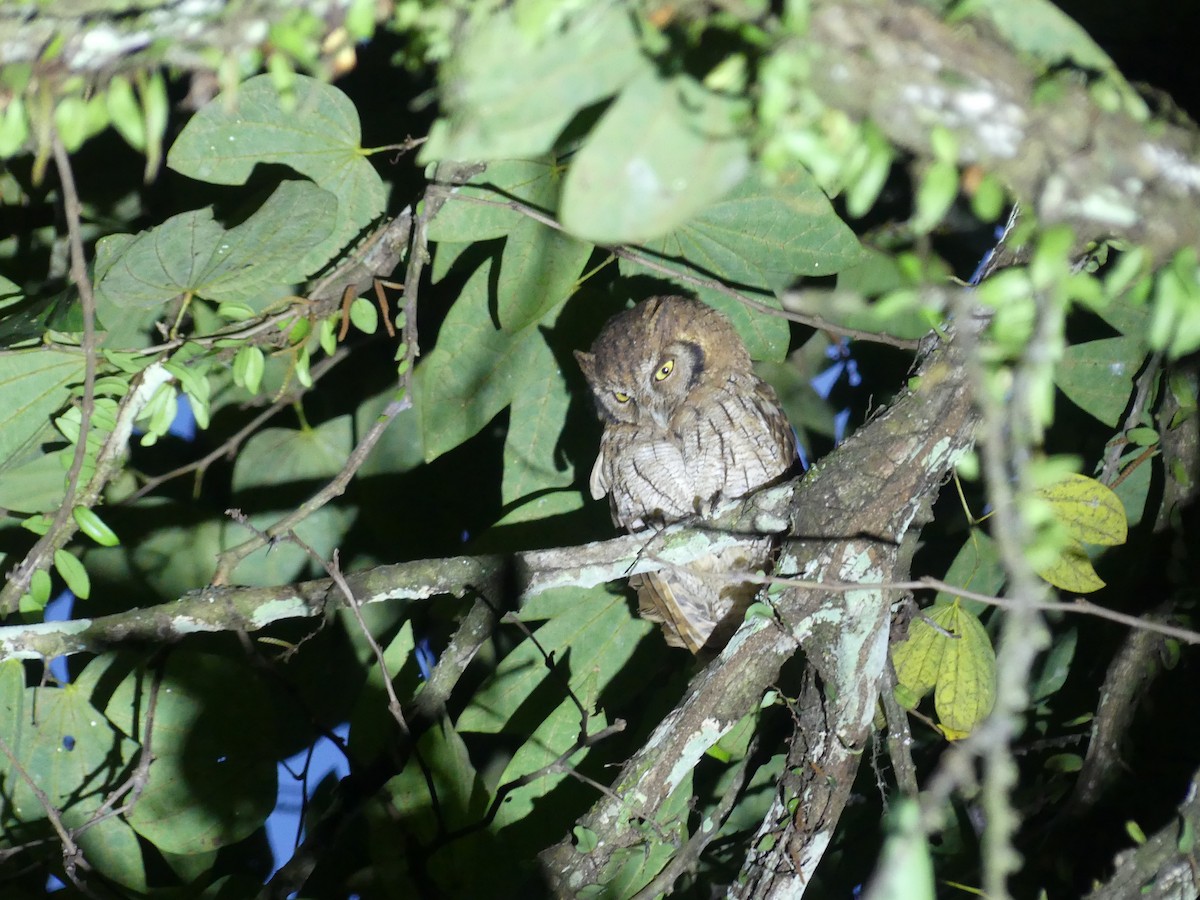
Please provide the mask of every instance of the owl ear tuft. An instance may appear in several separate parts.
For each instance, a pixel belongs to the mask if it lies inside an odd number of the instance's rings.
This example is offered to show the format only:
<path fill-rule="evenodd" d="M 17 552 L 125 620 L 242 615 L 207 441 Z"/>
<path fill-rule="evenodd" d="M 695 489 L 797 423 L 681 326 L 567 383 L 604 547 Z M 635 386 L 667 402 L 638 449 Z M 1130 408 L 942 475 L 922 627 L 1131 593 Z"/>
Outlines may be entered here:
<path fill-rule="evenodd" d="M 595 354 L 575 349 L 574 354 L 581 370 L 587 379 L 591 382 L 595 369 L 596 359 Z"/>

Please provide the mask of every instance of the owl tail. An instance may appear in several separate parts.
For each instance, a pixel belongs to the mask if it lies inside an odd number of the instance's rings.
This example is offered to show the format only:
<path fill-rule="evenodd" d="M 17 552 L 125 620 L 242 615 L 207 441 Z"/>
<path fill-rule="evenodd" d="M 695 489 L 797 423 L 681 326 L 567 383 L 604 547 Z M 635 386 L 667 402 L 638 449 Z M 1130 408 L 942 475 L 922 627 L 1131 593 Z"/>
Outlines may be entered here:
<path fill-rule="evenodd" d="M 640 616 L 648 621 L 660 623 L 667 645 L 686 648 L 693 654 L 720 652 L 743 620 L 745 611 L 758 591 L 756 585 L 732 584 L 722 575 L 676 570 L 667 577 L 654 572 L 631 577 L 630 584 L 637 590 Z"/>

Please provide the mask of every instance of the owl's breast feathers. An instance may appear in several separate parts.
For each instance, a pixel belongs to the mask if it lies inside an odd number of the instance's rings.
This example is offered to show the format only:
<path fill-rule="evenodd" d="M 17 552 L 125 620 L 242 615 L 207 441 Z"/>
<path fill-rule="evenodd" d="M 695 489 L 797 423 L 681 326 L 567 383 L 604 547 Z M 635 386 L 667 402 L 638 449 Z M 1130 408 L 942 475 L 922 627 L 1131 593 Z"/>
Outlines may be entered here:
<path fill-rule="evenodd" d="M 591 474 L 590 489 L 595 500 L 608 494 L 614 522 L 632 532 L 645 528 L 652 519 L 661 522 L 677 521 L 695 513 L 695 482 L 683 457 L 680 443 L 668 434 L 625 425 L 615 425 L 606 429 L 602 437 L 600 451 Z"/>

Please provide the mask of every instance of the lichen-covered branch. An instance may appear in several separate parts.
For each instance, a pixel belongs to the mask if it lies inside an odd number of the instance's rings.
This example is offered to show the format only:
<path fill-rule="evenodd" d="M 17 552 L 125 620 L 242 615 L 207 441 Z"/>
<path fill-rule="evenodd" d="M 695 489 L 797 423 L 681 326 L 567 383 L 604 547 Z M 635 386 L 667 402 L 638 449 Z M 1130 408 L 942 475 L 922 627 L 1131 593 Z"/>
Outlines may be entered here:
<path fill-rule="evenodd" d="M 426 599 L 440 595 L 459 595 L 491 583 L 511 565 L 524 599 L 556 587 L 589 587 L 659 568 L 664 564 L 686 565 L 697 558 L 724 549 L 740 540 L 736 533 L 689 528 L 679 524 L 652 538 L 637 534 L 579 546 L 501 555 L 466 556 L 414 561 L 377 567 L 344 576 L 360 603 Z M 274 587 L 215 586 L 191 592 L 173 602 L 96 618 L 0 627 L 0 658 L 40 659 L 81 652 L 100 652 L 125 642 L 171 643 L 195 632 L 256 631 L 284 619 L 322 615 L 330 602 L 340 603 L 340 594 L 330 578 Z M 750 506 L 759 511 L 773 500 L 786 502 L 787 487 L 754 498 Z"/>
<path fill-rule="evenodd" d="M 326 24 L 330 31 L 344 19 L 352 0 L 252 0 L 238 4 L 213 0 L 142 0 L 101 2 L 7 3 L 0 5 L 0 65 L 25 64 L 38 67 L 40 77 L 88 73 L 105 81 L 112 72 L 165 64 L 184 70 L 215 71 L 225 59 L 236 62 L 260 51 L 268 43 L 273 25 L 305 15 Z"/>
<path fill-rule="evenodd" d="M 1197 896 L 1200 886 L 1194 842 L 1194 836 L 1200 828 L 1200 773 L 1194 773 L 1187 787 L 1186 796 L 1177 809 L 1177 814 L 1142 844 L 1117 855 L 1115 869 L 1111 878 L 1088 895 L 1088 900 L 1120 900 L 1134 896 L 1159 900 Z"/>
<path fill-rule="evenodd" d="M 1038 91 L 1032 68 L 987 27 L 944 23 L 922 3 L 816 0 L 806 44 L 819 48 L 823 63 L 812 67 L 812 86 L 827 104 L 874 123 L 895 143 L 926 157 L 931 154 L 931 134 L 940 126 L 957 137 L 961 162 L 977 162 L 999 175 L 1042 223 L 1069 223 L 1085 239 L 1115 235 L 1143 244 L 1160 257 L 1186 246 L 1200 246 L 1200 219 L 1194 214 L 1200 199 L 1200 135 L 1194 130 L 1156 121 L 1151 128 L 1126 112 L 1105 110 L 1082 83 L 1060 79 L 1051 90 Z"/>

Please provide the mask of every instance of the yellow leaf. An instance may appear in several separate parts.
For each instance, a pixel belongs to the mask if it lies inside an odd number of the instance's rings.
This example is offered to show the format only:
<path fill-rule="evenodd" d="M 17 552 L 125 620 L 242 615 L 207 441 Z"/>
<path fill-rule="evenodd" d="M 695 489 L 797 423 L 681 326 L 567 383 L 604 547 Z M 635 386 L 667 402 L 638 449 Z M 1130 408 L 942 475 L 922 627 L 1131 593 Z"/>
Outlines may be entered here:
<path fill-rule="evenodd" d="M 970 731 L 959 731 L 948 727 L 941 723 L 937 723 L 936 727 L 943 735 L 947 740 L 952 741 L 960 740 L 970 735 Z"/>
<path fill-rule="evenodd" d="M 996 682 L 995 654 L 989 638 L 980 620 L 956 602 L 943 608 L 934 618 L 956 638 L 942 638 L 945 646 L 938 675 L 935 696 L 935 707 L 943 733 L 951 740 L 968 735 L 990 712 L 995 702 Z"/>
<path fill-rule="evenodd" d="M 935 605 L 926 612 L 930 622 L 916 619 L 910 626 L 908 638 L 893 648 L 893 659 L 898 681 L 896 695 L 907 708 L 913 708 L 922 696 L 933 690 L 940 729 L 950 741 L 965 737 L 991 711 L 995 697 L 995 655 L 989 638 L 979 619 L 956 602 Z"/>
<path fill-rule="evenodd" d="M 892 652 L 898 687 L 897 696 L 902 705 L 912 709 L 936 684 L 946 638 L 927 622 L 921 619 L 914 619 L 910 624 L 908 637 L 894 646 Z"/>
<path fill-rule="evenodd" d="M 1053 586 L 1072 593 L 1090 593 L 1104 587 L 1106 583 L 1097 575 L 1085 550 L 1078 541 L 1071 539 L 1070 543 L 1065 547 L 1056 561 L 1048 567 L 1039 570 L 1038 574 Z"/>
<path fill-rule="evenodd" d="M 1113 491 L 1096 480 L 1079 474 L 1073 474 L 1060 481 L 1041 489 L 1037 492 L 1051 504 L 1055 518 L 1065 526 L 1069 534 L 1077 541 L 1105 546 L 1125 543 L 1127 536 L 1127 521 L 1122 503 Z"/>

